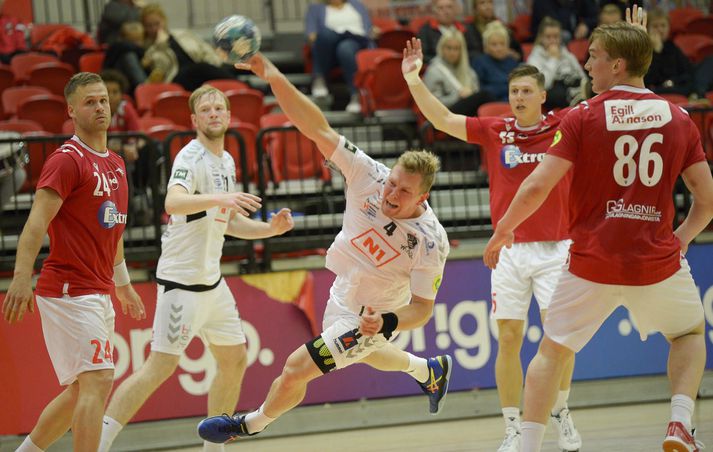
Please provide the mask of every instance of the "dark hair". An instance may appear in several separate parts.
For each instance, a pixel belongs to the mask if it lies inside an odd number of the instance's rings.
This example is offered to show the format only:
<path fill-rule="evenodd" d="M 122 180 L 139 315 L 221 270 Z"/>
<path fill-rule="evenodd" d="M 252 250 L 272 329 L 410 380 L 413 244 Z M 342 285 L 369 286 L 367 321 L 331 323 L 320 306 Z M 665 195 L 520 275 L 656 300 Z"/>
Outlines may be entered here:
<path fill-rule="evenodd" d="M 105 84 L 113 82 L 118 84 L 122 93 L 126 93 L 128 88 L 129 84 L 128 80 L 125 75 L 117 70 L 113 69 L 105 69 L 99 74 Z"/>
<path fill-rule="evenodd" d="M 77 88 L 89 85 L 99 83 L 103 84 L 104 83 L 102 79 L 98 74 L 90 72 L 79 72 L 73 76 L 66 85 L 64 89 L 64 94 L 65 98 L 69 103 L 69 97 L 76 92 Z"/>
<path fill-rule="evenodd" d="M 545 79 L 544 74 L 540 72 L 538 68 L 532 65 L 528 64 L 520 64 L 509 73 L 508 78 L 508 84 L 517 78 L 529 76 L 535 79 L 538 85 L 542 89 L 544 89 L 545 83 Z"/>

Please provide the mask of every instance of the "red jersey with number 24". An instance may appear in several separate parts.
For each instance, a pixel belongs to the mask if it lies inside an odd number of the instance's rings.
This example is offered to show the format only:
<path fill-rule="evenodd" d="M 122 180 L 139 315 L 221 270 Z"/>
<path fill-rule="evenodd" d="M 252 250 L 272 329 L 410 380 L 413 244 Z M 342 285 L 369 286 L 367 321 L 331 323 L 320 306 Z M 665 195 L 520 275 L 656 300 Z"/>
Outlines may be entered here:
<path fill-rule="evenodd" d="M 678 176 L 689 166 L 705 159 L 698 131 L 686 112 L 646 89 L 623 86 L 617 86 L 581 104 L 564 117 L 548 153 L 573 162 L 573 180 L 570 195 L 571 239 L 569 272 L 596 283 L 630 285 L 647 285 L 659 282 L 674 274 L 680 267 L 680 243 L 673 233 L 674 206 L 672 192 Z"/>
<path fill-rule="evenodd" d="M 118 242 L 124 230 L 127 218 L 128 190 L 125 166 L 121 157 L 111 151 L 95 152 L 75 135 L 49 156 L 43 167 L 37 189 L 48 188 L 56 191 L 63 200 L 63 204 L 49 226 L 50 248 L 49 257 L 44 261 L 35 294 L 48 297 L 75 296 L 91 294 L 109 294 L 113 286 L 113 268 Z"/>

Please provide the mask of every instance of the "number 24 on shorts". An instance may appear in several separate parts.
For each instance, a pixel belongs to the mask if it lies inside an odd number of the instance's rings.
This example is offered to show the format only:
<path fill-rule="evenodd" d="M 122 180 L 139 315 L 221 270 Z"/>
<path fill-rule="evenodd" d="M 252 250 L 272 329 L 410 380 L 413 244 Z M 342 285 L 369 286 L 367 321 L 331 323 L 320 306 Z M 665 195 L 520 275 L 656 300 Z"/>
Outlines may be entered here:
<path fill-rule="evenodd" d="M 95 347 L 95 349 L 92 361 L 93 364 L 101 364 L 104 362 L 113 363 L 112 348 L 109 340 L 106 340 L 103 346 L 102 345 L 101 341 L 97 339 L 94 339 L 89 342 Z M 102 355 L 102 349 L 103 348 L 103 358 Z"/>

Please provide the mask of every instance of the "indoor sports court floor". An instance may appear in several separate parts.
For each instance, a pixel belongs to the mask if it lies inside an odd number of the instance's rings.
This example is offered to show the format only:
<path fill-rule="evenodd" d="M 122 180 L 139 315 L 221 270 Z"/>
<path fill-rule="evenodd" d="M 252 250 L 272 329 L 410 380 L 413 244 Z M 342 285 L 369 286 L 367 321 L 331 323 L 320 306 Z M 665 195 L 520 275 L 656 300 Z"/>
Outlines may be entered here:
<path fill-rule="evenodd" d="M 378 428 L 368 428 L 321 434 L 275 438 L 241 440 L 226 447 L 226 451 L 275 452 L 295 452 L 368 451 L 419 452 L 423 451 L 442 452 L 496 452 L 502 438 L 503 428 L 500 416 L 474 419 L 454 420 Z M 580 452 L 651 452 L 660 450 L 669 414 L 669 402 L 650 403 L 572 410 L 577 426 L 583 437 L 583 446 Z M 713 447 L 713 399 L 704 399 L 697 402 L 694 422 L 698 429 L 697 438 L 709 447 Z M 543 451 L 558 451 L 552 429 L 548 428 Z M 200 446 L 179 450 L 201 452 Z"/>

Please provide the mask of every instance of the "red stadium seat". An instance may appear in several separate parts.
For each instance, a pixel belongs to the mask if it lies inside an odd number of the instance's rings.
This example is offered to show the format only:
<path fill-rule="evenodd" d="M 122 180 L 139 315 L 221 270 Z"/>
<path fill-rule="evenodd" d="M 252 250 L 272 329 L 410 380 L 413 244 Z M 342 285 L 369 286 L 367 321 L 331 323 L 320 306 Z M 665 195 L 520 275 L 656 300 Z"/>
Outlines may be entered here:
<path fill-rule="evenodd" d="M 151 112 L 152 116 L 165 118 L 170 120 L 175 124 L 191 129 L 193 128 L 191 117 L 191 113 L 188 101 L 190 97 L 190 93 L 186 92 L 169 92 L 158 95 L 152 105 Z"/>
<path fill-rule="evenodd" d="M 65 63 L 49 62 L 35 65 L 30 71 L 28 78 L 28 85 L 41 86 L 48 88 L 54 94 L 62 96 L 64 93 L 64 88 L 75 72 L 74 68 L 70 65 Z"/>
<path fill-rule="evenodd" d="M 530 42 L 533 38 L 531 32 L 531 15 L 527 14 L 523 14 L 515 17 L 512 22 L 508 25 L 512 30 L 515 38 L 519 43 Z"/>
<path fill-rule="evenodd" d="M 101 72 L 103 68 L 103 64 L 105 57 L 105 52 L 101 51 L 95 51 L 97 52 L 92 52 L 81 55 L 79 59 L 79 70 L 82 72 L 90 72 L 97 73 Z"/>
<path fill-rule="evenodd" d="M 160 125 L 151 127 L 147 132 L 147 135 L 155 140 L 160 142 L 163 147 L 168 136 L 168 135 L 174 132 L 188 131 L 189 129 L 185 127 L 173 124 L 171 125 Z M 162 149 L 163 155 L 166 155 L 171 163 L 172 163 L 179 151 L 194 138 L 193 134 L 181 137 L 175 137 L 170 141 L 168 149 Z"/>
<path fill-rule="evenodd" d="M 28 119 L 36 121 L 42 125 L 43 129 L 50 133 L 61 134 L 64 123 L 68 117 L 67 108 L 64 97 L 53 95 L 43 94 L 30 97 L 18 105 L 17 114 L 18 119 Z"/>
<path fill-rule="evenodd" d="M 660 96 L 670 102 L 677 105 L 685 105 L 689 104 L 688 99 L 685 95 L 672 93 L 665 93 L 661 94 L 657 94 Z"/>
<path fill-rule="evenodd" d="M 699 9 L 691 7 L 682 7 L 673 9 L 669 12 L 670 28 L 671 37 L 681 33 L 686 32 L 689 24 L 694 20 L 700 17 L 703 17 L 703 13 Z"/>
<path fill-rule="evenodd" d="M 45 40 L 51 35 L 57 31 L 68 28 L 72 28 L 70 25 L 57 23 L 38 23 L 33 25 L 30 31 L 30 45 L 32 49 L 38 49 Z"/>
<path fill-rule="evenodd" d="M 140 117 L 138 121 L 140 130 L 144 132 L 148 132 L 152 127 L 166 125 L 170 126 L 175 124 L 169 119 L 165 118 L 148 116 L 149 117 Z"/>
<path fill-rule="evenodd" d="M 64 138 L 58 138 L 53 140 L 33 141 L 27 141 L 28 157 L 28 162 L 25 167 L 27 174 L 27 178 L 23 186 L 20 191 L 24 193 L 34 192 L 40 177 L 42 168 L 47 157 L 51 154 L 65 142 Z M 53 135 L 45 131 L 39 131 L 37 132 L 30 132 L 24 135 L 26 137 L 49 137 Z"/>
<path fill-rule="evenodd" d="M 510 106 L 508 102 L 489 102 L 481 105 L 478 109 L 477 113 L 478 117 L 496 116 L 500 116 L 505 117 L 513 116 Z"/>
<path fill-rule="evenodd" d="M 395 29 L 387 31 L 381 33 L 377 40 L 377 47 L 382 48 L 390 49 L 395 51 L 401 53 L 406 46 L 406 42 L 411 40 L 415 35 L 411 30 L 402 28 L 400 29 Z"/>
<path fill-rule="evenodd" d="M 408 27 L 415 35 L 419 35 L 418 34 L 423 25 L 435 18 L 432 16 L 424 15 L 420 16 L 413 17 L 409 23 Z"/>
<path fill-rule="evenodd" d="M 713 38 L 713 16 L 707 16 L 705 17 L 701 17 L 695 18 L 686 25 L 685 29 L 685 33 L 690 34 L 699 34 L 706 35 Z"/>
<path fill-rule="evenodd" d="M 368 97 L 366 105 L 371 107 L 371 111 L 401 109 L 410 109 L 413 103 L 412 97 L 405 81 L 402 75 L 401 69 L 402 57 L 397 55 L 378 57 L 371 77 L 367 82 L 367 87 L 366 91 Z"/>
<path fill-rule="evenodd" d="M 523 53 L 523 61 L 527 61 L 528 58 L 531 53 L 534 46 L 534 44 L 532 43 L 522 43 L 521 46 Z"/>
<path fill-rule="evenodd" d="M 9 119 L 4 121 L 0 121 L 0 131 L 12 131 L 24 134 L 32 132 L 42 132 L 43 130 L 42 125 L 33 120 L 13 119 Z"/>
<path fill-rule="evenodd" d="M 589 56 L 589 39 L 575 39 L 570 41 L 567 45 L 568 50 L 577 58 L 581 65 L 585 64 Z"/>
<path fill-rule="evenodd" d="M 0 64 L 0 93 L 4 92 L 7 89 L 15 85 L 14 74 L 9 66 L 4 65 Z M 0 119 L 4 118 L 9 116 L 4 110 L 2 103 L 0 101 Z"/>
<path fill-rule="evenodd" d="M 41 63 L 54 62 L 59 62 L 58 58 L 52 55 L 33 52 L 29 52 L 25 53 L 21 53 L 14 56 L 10 62 L 10 65 L 15 75 L 16 83 L 24 83 L 28 79 L 30 71 L 37 65 Z"/>
<path fill-rule="evenodd" d="M 143 116 L 151 111 L 152 105 L 158 95 L 169 92 L 185 92 L 185 89 L 181 85 L 173 83 L 144 83 L 137 86 L 134 93 L 136 101 L 137 110 L 140 116 Z"/>
<path fill-rule="evenodd" d="M 240 121 L 251 124 L 257 128 L 260 128 L 260 118 L 263 112 L 263 94 L 259 91 L 250 89 L 248 90 L 231 90 L 224 92 L 229 99 L 231 116 Z"/>
<path fill-rule="evenodd" d="M 397 29 L 401 28 L 401 27 L 398 21 L 392 18 L 388 17 L 371 17 L 372 25 L 378 29 L 381 34 L 388 31 Z"/>
<path fill-rule="evenodd" d="M 2 91 L 2 103 L 4 112 L 8 116 L 13 116 L 17 114 L 17 108 L 19 104 L 29 97 L 41 94 L 52 94 L 47 88 L 39 86 L 13 86 Z"/>
<path fill-rule="evenodd" d="M 242 90 L 251 89 L 248 84 L 238 80 L 234 79 L 212 79 L 204 83 L 212 86 L 221 91 L 226 92 L 232 90 Z"/>
<path fill-rule="evenodd" d="M 255 125 L 237 120 L 233 119 L 230 123 L 230 130 L 236 131 L 242 136 L 245 147 L 243 149 L 245 153 L 248 180 L 257 183 L 258 179 L 258 170 L 256 144 L 258 129 Z M 234 160 L 236 168 L 236 178 L 240 184 L 242 181 L 242 171 L 240 147 L 237 138 L 231 134 L 227 134 L 225 140 L 225 148 L 230 153 Z"/>
<path fill-rule="evenodd" d="M 689 59 L 694 63 L 699 62 L 698 58 L 702 48 L 709 45 L 713 44 L 713 38 L 706 35 L 698 34 L 690 34 L 686 33 L 677 35 L 674 39 L 674 42 Z"/>
<path fill-rule="evenodd" d="M 373 101 L 370 97 L 369 90 L 373 79 L 376 66 L 379 60 L 384 57 L 399 57 L 400 54 L 390 49 L 374 48 L 376 49 L 365 49 L 358 51 L 356 55 L 357 71 L 354 77 L 354 85 L 359 89 L 362 106 L 362 112 L 369 113 L 374 111 Z M 398 77 L 403 79 L 402 74 Z"/>

